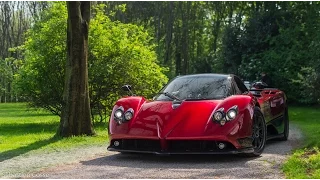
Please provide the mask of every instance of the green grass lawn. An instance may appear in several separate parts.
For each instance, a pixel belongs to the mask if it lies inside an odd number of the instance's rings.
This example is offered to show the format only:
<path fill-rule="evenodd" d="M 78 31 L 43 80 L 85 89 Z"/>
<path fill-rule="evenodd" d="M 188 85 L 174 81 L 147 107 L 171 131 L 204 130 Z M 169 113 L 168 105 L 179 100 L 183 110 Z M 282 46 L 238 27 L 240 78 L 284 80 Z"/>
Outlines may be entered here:
<path fill-rule="evenodd" d="M 319 179 L 320 177 L 320 154 L 319 150 L 320 144 L 320 107 L 290 107 L 289 112 L 290 122 L 296 124 L 302 130 L 304 137 L 303 148 L 295 151 L 294 153 L 284 165 L 283 168 L 287 178 L 291 178 L 298 179 L 304 178 Z"/>
<path fill-rule="evenodd" d="M 86 136 L 66 138 L 55 137 L 55 134 L 59 125 L 59 117 L 53 115 L 46 111 L 42 110 L 28 109 L 26 104 L 20 103 L 7 103 L 5 104 L 0 104 L 0 162 L 31 151 L 40 149 L 45 152 L 56 151 L 62 151 L 71 148 L 101 144 L 107 144 L 108 137 L 105 123 L 96 126 L 95 129 L 97 136 L 90 137 Z"/>

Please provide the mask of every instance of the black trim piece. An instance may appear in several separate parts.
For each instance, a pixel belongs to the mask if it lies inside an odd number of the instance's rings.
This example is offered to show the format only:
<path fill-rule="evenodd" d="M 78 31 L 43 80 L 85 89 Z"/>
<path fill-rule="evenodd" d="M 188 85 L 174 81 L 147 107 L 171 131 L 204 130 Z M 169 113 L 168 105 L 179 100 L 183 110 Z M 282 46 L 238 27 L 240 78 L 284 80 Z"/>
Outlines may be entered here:
<path fill-rule="evenodd" d="M 162 155 L 167 155 L 184 154 L 234 154 L 249 153 L 253 153 L 254 151 L 254 149 L 252 148 L 247 148 L 230 151 L 216 151 L 198 152 L 177 152 L 157 151 L 147 151 L 129 150 L 125 150 L 117 149 L 110 147 L 106 148 L 110 151 L 124 152 L 139 153 L 151 154 Z"/>

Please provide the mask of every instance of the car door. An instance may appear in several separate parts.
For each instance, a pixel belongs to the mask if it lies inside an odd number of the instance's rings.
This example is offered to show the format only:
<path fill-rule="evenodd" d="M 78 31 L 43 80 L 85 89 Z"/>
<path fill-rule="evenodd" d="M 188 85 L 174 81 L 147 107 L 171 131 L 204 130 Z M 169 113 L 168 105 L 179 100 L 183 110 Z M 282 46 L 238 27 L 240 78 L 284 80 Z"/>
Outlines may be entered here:
<path fill-rule="evenodd" d="M 282 115 L 282 112 L 284 112 L 284 103 L 285 99 L 284 101 L 284 96 L 282 92 L 280 91 L 271 91 L 269 92 L 273 94 L 274 95 L 270 97 L 269 101 L 271 114 L 273 118 L 276 118 Z"/>

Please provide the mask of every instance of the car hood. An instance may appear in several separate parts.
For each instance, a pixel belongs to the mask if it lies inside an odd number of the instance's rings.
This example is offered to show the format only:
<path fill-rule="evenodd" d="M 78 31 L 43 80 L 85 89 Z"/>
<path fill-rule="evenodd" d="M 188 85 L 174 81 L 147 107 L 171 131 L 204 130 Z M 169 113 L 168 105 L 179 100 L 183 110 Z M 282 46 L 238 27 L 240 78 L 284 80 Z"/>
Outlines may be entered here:
<path fill-rule="evenodd" d="M 202 136 L 206 131 L 207 126 L 213 112 L 221 100 L 204 100 L 200 101 L 184 101 L 177 105 L 177 107 L 173 107 L 173 101 L 159 101 L 147 102 L 143 104 L 135 116 L 135 118 L 129 123 L 128 134 L 133 135 L 145 136 L 148 137 L 153 136 L 157 136 L 162 139 L 172 137 L 189 137 Z"/>

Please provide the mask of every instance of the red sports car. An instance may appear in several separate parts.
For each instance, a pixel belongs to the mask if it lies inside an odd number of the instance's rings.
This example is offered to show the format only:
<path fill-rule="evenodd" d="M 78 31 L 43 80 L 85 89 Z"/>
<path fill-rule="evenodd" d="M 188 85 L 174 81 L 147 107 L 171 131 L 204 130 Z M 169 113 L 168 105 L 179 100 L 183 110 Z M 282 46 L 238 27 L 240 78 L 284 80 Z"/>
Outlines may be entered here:
<path fill-rule="evenodd" d="M 139 96 L 131 96 L 122 98 L 117 101 L 110 117 L 109 124 L 110 144 L 107 150 L 122 152 L 132 152 L 162 154 L 236 154 L 241 153 L 251 156 L 258 156 L 263 152 L 267 139 L 275 138 L 287 141 L 289 129 L 288 112 L 285 93 L 277 89 L 268 87 L 262 83 L 255 83 L 249 91 L 242 81 L 236 75 L 214 74 L 197 74 L 176 77 L 163 88 L 151 101 Z M 123 87 L 131 92 L 131 86 L 127 85 Z"/>

